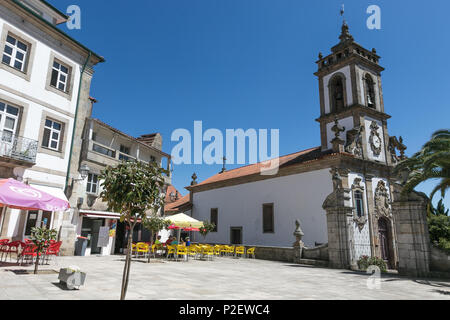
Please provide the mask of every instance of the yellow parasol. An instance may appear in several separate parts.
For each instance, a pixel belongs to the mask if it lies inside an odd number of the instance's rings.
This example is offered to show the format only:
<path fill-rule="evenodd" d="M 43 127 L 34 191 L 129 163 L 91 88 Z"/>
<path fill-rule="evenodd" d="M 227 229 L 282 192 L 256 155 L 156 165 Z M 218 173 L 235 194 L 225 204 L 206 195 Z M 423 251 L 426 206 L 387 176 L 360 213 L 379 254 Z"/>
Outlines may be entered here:
<path fill-rule="evenodd" d="M 164 219 L 169 221 L 174 225 L 181 228 L 191 227 L 198 228 L 202 228 L 203 226 L 203 222 L 195 219 L 183 213 L 182 213 L 171 216 L 165 217 L 166 218 Z"/>
<path fill-rule="evenodd" d="M 200 228 L 204 227 L 203 222 L 195 219 L 183 213 L 182 213 L 171 216 L 165 217 L 164 219 L 168 221 L 175 226 L 181 228 L 186 228 L 191 227 L 196 228 Z M 181 232 L 180 228 L 178 231 L 178 236 L 177 234 L 178 243 L 180 240 L 180 230 Z"/>

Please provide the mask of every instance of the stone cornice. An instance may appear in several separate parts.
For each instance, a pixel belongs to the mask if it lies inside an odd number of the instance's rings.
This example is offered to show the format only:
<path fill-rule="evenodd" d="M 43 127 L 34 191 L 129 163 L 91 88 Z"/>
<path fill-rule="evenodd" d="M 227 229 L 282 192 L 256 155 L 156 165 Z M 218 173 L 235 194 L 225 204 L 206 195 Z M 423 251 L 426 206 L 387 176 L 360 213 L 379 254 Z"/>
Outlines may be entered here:
<path fill-rule="evenodd" d="M 352 116 L 356 113 L 363 115 L 367 115 L 379 119 L 386 120 L 392 117 L 387 114 L 360 104 L 354 104 L 337 113 L 330 113 L 323 115 L 315 120 L 320 123 L 327 123 L 334 120 L 336 115 L 339 115 L 340 120 L 345 117 Z"/>
<path fill-rule="evenodd" d="M 65 44 L 74 51 L 78 52 L 82 56 L 86 56 L 90 52 L 92 53 L 91 64 L 94 65 L 100 62 L 105 62 L 104 58 L 100 56 L 93 52 L 82 44 L 65 33 L 42 18 L 35 14 L 30 10 L 20 3 L 15 0 L 10 0 L 6 1 L 2 1 L 2 6 L 3 6 L 15 13 L 25 21 L 35 25 L 39 29 L 45 32 L 52 37 L 57 40 Z"/>
<path fill-rule="evenodd" d="M 377 72 L 377 73 L 381 73 L 385 69 L 376 63 L 372 62 L 361 57 L 354 53 L 352 53 L 347 57 L 343 58 L 339 61 L 329 66 L 324 67 L 315 72 L 314 75 L 318 76 L 319 78 L 336 71 L 348 65 L 354 64 L 358 64 L 363 65 Z M 317 62 L 324 60 L 323 59 Z"/>

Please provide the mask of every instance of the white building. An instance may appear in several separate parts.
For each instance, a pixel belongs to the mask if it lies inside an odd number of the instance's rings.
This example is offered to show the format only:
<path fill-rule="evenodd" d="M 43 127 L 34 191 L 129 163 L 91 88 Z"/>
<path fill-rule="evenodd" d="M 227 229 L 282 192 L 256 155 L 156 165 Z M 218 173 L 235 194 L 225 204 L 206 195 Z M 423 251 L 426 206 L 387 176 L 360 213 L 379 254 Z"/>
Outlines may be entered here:
<path fill-rule="evenodd" d="M 199 220 L 208 220 L 216 224 L 216 230 L 208 234 L 205 241 L 212 243 L 229 243 L 250 245 L 292 247 L 294 240 L 295 221 L 299 220 L 304 233 L 303 242 L 309 247 L 327 243 L 330 250 L 330 260 L 339 265 L 333 248 L 339 247 L 338 242 L 345 238 L 348 243 L 350 259 L 353 264 L 363 255 L 382 257 L 393 268 L 397 263 L 396 232 L 389 202 L 392 197 L 392 167 L 401 158 L 406 147 L 394 137 L 389 137 L 387 130 L 387 120 L 391 117 L 385 113 L 381 82 L 381 73 L 384 69 L 378 64 L 379 58 L 374 48 L 370 51 L 355 42 L 344 21 L 339 43 L 331 49 L 332 53 L 326 56 L 319 54 L 317 77 L 319 81 L 320 116 L 317 120 L 320 124 L 321 146 L 285 156 L 279 157 L 279 172 L 275 175 L 261 175 L 261 164 L 255 164 L 219 173 L 198 184 L 194 181 L 189 187 L 192 216 Z M 396 156 L 396 149 L 400 150 L 400 156 Z M 346 254 L 342 249 L 339 253 Z"/>
<path fill-rule="evenodd" d="M 66 22 L 68 17 L 43 0 L 1 0 L 0 6 L 0 130 L 2 137 L 0 141 L 0 178 L 16 178 L 58 197 L 65 198 L 64 190 L 69 181 L 69 167 L 79 160 L 70 159 L 76 154 L 77 148 L 73 143 L 82 132 L 73 129 L 83 127 L 86 110 L 90 110 L 89 90 L 93 72 L 93 66 L 105 60 L 61 31 L 57 25 Z M 1 217 L 1 237 L 17 240 L 21 240 L 30 234 L 31 227 L 44 224 L 59 231 L 64 220 L 68 219 L 69 213 L 55 212 L 29 212 L 8 209 Z"/>

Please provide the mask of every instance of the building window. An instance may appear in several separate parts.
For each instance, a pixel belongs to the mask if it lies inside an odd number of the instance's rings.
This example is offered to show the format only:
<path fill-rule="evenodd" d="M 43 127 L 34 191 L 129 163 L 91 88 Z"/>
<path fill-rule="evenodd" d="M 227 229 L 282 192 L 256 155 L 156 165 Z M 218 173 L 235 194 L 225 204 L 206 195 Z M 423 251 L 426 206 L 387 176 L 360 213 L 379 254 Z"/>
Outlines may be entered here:
<path fill-rule="evenodd" d="M 99 181 L 98 180 L 98 176 L 97 174 L 89 173 L 88 176 L 86 192 L 88 193 L 97 194 Z"/>
<path fill-rule="evenodd" d="M 53 64 L 51 78 L 50 85 L 64 92 L 68 92 L 68 83 L 70 68 L 56 61 L 54 61 Z"/>
<path fill-rule="evenodd" d="M 128 161 L 130 160 L 130 157 L 127 155 L 130 155 L 130 148 L 126 146 L 122 145 L 120 145 L 120 147 L 119 160 Z"/>
<path fill-rule="evenodd" d="M 343 110 L 345 105 L 344 100 L 344 81 L 342 77 L 340 76 L 336 76 L 335 78 L 331 80 L 329 90 L 330 90 L 331 112 L 338 112 Z"/>
<path fill-rule="evenodd" d="M 366 102 L 368 107 L 374 108 L 376 107 L 375 102 L 375 95 L 374 82 L 372 78 L 369 74 L 366 74 L 365 79 L 364 77 L 365 82 L 366 98 Z"/>
<path fill-rule="evenodd" d="M 25 72 L 26 63 L 27 55 L 29 50 L 29 46 L 15 37 L 9 34 L 7 36 L 3 53 L 2 62 L 3 63 L 12 67 L 22 72 Z"/>
<path fill-rule="evenodd" d="M 25 236 L 30 236 L 32 231 L 32 228 L 37 227 L 41 227 L 45 226 L 48 230 L 49 229 L 51 228 L 52 218 L 52 212 L 50 211 L 40 211 L 34 210 L 36 211 L 28 211 L 27 219 L 26 221 L 24 233 Z"/>
<path fill-rule="evenodd" d="M 363 193 L 359 190 L 355 190 L 354 192 L 355 204 L 357 216 L 360 217 L 364 216 L 364 210 Z"/>
<path fill-rule="evenodd" d="M 39 211 L 28 211 L 28 213 L 25 230 L 24 236 L 30 236 L 31 234 L 31 229 L 35 227 L 37 223 Z"/>
<path fill-rule="evenodd" d="M 269 204 L 264 204 L 263 207 L 263 233 L 273 233 L 274 231 L 274 207 L 273 203 Z"/>
<path fill-rule="evenodd" d="M 217 232 L 218 228 L 218 209 L 216 208 L 212 209 L 211 208 L 210 216 L 210 222 L 215 224 L 214 230 L 213 228 L 212 232 Z"/>
<path fill-rule="evenodd" d="M 46 118 L 48 119 L 45 120 L 44 133 L 42 145 L 43 147 L 58 151 L 60 150 L 61 139 L 62 127 L 63 127 L 62 123 Z"/>
<path fill-rule="evenodd" d="M 150 162 L 156 162 L 156 158 L 154 156 L 150 156 Z"/>
<path fill-rule="evenodd" d="M 102 146 L 98 144 L 93 144 L 92 150 L 97 152 L 103 154 L 112 158 L 114 158 L 116 157 L 116 153 L 115 151 Z"/>
<path fill-rule="evenodd" d="M 1 136 L 2 136 L 1 141 L 7 141 L 11 142 L 12 137 L 16 131 L 19 114 L 19 108 L 9 105 L 0 101 L 0 130 L 2 131 Z"/>

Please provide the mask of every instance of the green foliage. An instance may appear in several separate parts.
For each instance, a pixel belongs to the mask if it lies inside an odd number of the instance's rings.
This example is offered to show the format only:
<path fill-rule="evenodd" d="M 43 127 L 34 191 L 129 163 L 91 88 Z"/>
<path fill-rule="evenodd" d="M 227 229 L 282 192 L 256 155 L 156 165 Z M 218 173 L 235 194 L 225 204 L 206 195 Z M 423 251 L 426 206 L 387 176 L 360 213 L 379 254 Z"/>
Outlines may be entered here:
<path fill-rule="evenodd" d="M 167 171 L 159 167 L 156 162 L 147 163 L 136 161 L 122 162 L 115 167 L 108 167 L 101 172 L 100 178 L 102 181 L 103 190 L 99 196 L 107 203 L 110 210 L 121 213 L 120 222 L 126 222 L 130 226 L 127 243 L 127 253 L 122 280 L 121 300 L 125 299 L 128 285 L 131 260 L 131 253 L 132 237 L 133 231 L 138 219 L 145 221 L 148 210 L 155 215 L 164 204 L 164 188 L 165 182 L 163 174 L 167 174 Z"/>
<path fill-rule="evenodd" d="M 200 229 L 199 233 L 204 237 L 206 237 L 207 234 L 215 229 L 215 224 L 208 221 L 204 221 L 203 224 L 203 228 L 200 228 Z"/>
<path fill-rule="evenodd" d="M 358 266 L 360 270 L 365 271 L 367 270 L 369 266 L 373 265 L 378 266 L 381 272 L 386 272 L 387 270 L 387 266 L 384 260 L 380 258 L 376 257 L 371 257 L 364 255 L 360 257 L 360 258 L 357 262 Z"/>
<path fill-rule="evenodd" d="M 450 216 L 442 215 L 433 215 L 428 217 L 428 222 L 430 239 L 431 243 L 439 248 L 444 250 L 450 253 Z"/>
<path fill-rule="evenodd" d="M 102 181 L 103 190 L 99 196 L 108 204 L 110 210 L 121 213 L 121 222 L 126 221 L 131 224 L 131 218 L 139 218 L 144 219 L 146 211 L 150 210 L 155 214 L 164 204 L 164 197 L 162 193 L 164 185 L 164 179 L 163 175 L 166 171 L 153 162 L 148 163 L 133 161 L 119 163 L 116 167 L 108 167 L 102 171 L 100 178 Z"/>
<path fill-rule="evenodd" d="M 431 215 L 431 202 L 436 192 L 440 192 L 442 198 L 445 197 L 445 193 L 450 187 L 450 130 L 446 129 L 444 130 L 439 130 L 433 133 L 431 140 L 424 145 L 421 150 L 408 159 L 401 161 L 396 167 L 394 173 L 399 174 L 407 174 L 407 180 L 402 193 L 406 194 L 412 191 L 416 186 L 425 181 L 431 179 L 440 179 L 440 180 L 431 193 L 428 207 L 428 211 Z"/>
<path fill-rule="evenodd" d="M 31 230 L 31 240 L 37 247 L 37 252 L 42 253 L 46 251 L 46 250 L 50 245 L 50 240 L 56 240 L 57 232 L 57 230 L 53 229 L 48 229 L 45 227 L 39 228 L 33 227 Z"/>
<path fill-rule="evenodd" d="M 37 248 L 35 252 L 37 253 L 34 271 L 34 274 L 37 274 L 38 270 L 40 254 L 45 253 L 47 248 L 50 246 L 50 240 L 56 240 L 57 232 L 55 229 L 48 229 L 44 226 L 45 227 L 33 227 L 31 230 L 31 240 Z"/>
<path fill-rule="evenodd" d="M 166 229 L 170 226 L 170 221 L 166 220 L 159 216 L 155 215 L 150 215 L 145 218 L 142 222 L 143 227 L 153 233 L 157 233 L 161 230 Z"/>
<path fill-rule="evenodd" d="M 441 215 L 448 216 L 449 214 L 449 209 L 446 210 L 444 205 L 443 203 L 443 199 L 440 199 L 438 203 L 436 208 L 435 209 L 432 205 L 431 208 L 431 213 L 434 215 Z"/>

